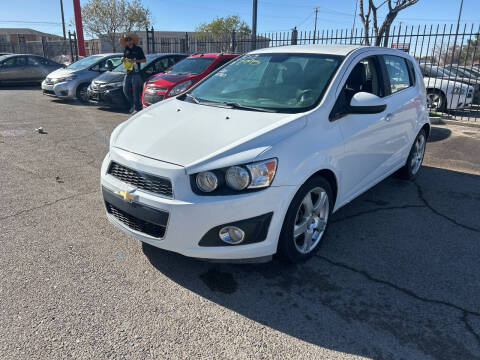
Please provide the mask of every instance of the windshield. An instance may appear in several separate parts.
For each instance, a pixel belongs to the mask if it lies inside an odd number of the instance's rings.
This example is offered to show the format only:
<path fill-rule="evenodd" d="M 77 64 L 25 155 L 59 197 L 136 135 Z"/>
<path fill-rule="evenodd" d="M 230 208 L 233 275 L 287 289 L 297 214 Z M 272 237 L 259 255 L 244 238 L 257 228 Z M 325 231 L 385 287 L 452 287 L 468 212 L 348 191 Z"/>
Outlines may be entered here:
<path fill-rule="evenodd" d="M 172 67 L 170 70 L 166 72 L 170 74 L 181 75 L 187 74 L 192 75 L 201 74 L 216 58 L 210 57 L 195 57 L 193 58 L 187 58 L 179 62 Z"/>
<path fill-rule="evenodd" d="M 147 55 L 146 58 L 146 62 L 144 63 L 140 63 L 140 69 L 142 69 L 146 66 L 150 64 L 153 60 L 157 58 L 159 56 L 151 56 Z M 118 72 L 122 72 L 126 73 L 126 69 L 121 62 L 117 67 L 113 69 L 113 71 Z"/>
<path fill-rule="evenodd" d="M 79 60 L 73 63 L 67 67 L 68 69 L 77 70 L 84 69 L 94 64 L 98 61 L 104 57 L 101 56 L 96 55 L 98 56 L 90 56 Z"/>
<path fill-rule="evenodd" d="M 235 60 L 198 85 L 191 93 L 199 102 L 203 101 L 219 103 L 232 103 L 237 105 L 260 108 L 283 112 L 298 112 L 305 111 L 319 103 L 330 81 L 343 59 L 341 56 L 313 54 L 248 54 Z"/>

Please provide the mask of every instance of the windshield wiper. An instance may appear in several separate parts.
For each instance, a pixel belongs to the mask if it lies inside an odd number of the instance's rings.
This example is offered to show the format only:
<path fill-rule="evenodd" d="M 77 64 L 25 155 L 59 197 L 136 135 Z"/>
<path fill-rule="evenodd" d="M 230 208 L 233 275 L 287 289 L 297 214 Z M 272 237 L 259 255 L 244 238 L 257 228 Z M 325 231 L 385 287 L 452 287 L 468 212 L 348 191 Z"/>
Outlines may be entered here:
<path fill-rule="evenodd" d="M 193 100 L 196 104 L 202 104 L 198 99 L 189 93 L 186 93 L 186 96 Z"/>
<path fill-rule="evenodd" d="M 267 112 L 273 112 L 271 113 L 277 112 L 276 110 L 259 107 L 244 105 L 234 102 L 222 102 L 222 104 L 224 104 L 233 108 L 239 109 L 243 109 L 256 111 Z"/>

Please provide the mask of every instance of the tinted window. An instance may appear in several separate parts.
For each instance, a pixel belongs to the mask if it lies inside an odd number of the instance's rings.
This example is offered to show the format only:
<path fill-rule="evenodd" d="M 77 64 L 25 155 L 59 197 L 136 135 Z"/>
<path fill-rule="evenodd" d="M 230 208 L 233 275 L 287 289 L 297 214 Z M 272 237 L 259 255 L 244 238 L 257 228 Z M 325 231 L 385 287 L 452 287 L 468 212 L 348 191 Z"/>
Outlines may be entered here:
<path fill-rule="evenodd" d="M 84 69 L 91 66 L 101 59 L 103 57 L 101 56 L 91 56 L 84 58 L 77 61 L 73 63 L 66 68 L 74 70 Z"/>
<path fill-rule="evenodd" d="M 188 58 L 181 61 L 174 65 L 172 69 L 168 72 L 171 74 L 189 74 L 193 75 L 202 73 L 215 59 L 211 57 L 207 58 L 208 57 L 197 57 L 193 58 Z"/>
<path fill-rule="evenodd" d="M 26 58 L 22 56 L 23 57 L 17 57 L 16 60 L 17 58 L 16 62 L 16 66 L 25 66 L 27 62 Z"/>
<path fill-rule="evenodd" d="M 216 63 L 213 69 L 212 70 L 212 71 L 217 69 L 218 68 L 219 68 L 228 62 L 232 60 L 232 58 L 225 58 Z"/>
<path fill-rule="evenodd" d="M 381 97 L 385 95 L 379 77 L 379 72 L 375 58 L 371 57 L 362 60 L 353 68 L 346 82 L 344 89 L 347 101 L 349 104 L 351 99 L 357 92 L 364 92 L 371 93 Z"/>
<path fill-rule="evenodd" d="M 3 67 L 11 67 L 15 66 L 17 57 L 12 57 L 10 58 L 9 58 L 3 62 Z"/>
<path fill-rule="evenodd" d="M 390 84 L 391 93 L 395 93 L 409 87 L 413 85 L 407 65 L 406 60 L 401 57 L 387 55 L 383 57 L 385 63 Z"/>
<path fill-rule="evenodd" d="M 28 57 L 27 60 L 28 65 L 31 65 L 36 66 L 40 65 L 40 63 L 39 58 L 33 57 Z"/>

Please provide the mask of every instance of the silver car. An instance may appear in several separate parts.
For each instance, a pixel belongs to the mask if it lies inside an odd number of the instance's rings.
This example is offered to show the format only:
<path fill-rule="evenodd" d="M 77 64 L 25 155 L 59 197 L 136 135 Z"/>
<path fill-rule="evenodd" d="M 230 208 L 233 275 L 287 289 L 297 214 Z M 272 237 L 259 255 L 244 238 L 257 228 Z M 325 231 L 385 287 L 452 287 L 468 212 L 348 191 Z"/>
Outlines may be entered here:
<path fill-rule="evenodd" d="M 46 75 L 53 71 L 62 67 L 62 65 L 53 61 L 36 55 L 22 54 L 10 54 L 8 55 L 0 56 L 0 83 L 17 83 L 40 82 L 44 79 Z"/>
<path fill-rule="evenodd" d="M 103 54 L 93 55 L 79 60 L 75 62 L 63 69 L 59 69 L 49 74 L 42 83 L 43 94 L 65 99 L 78 99 L 84 102 L 88 102 L 87 89 L 91 81 L 101 73 L 112 69 L 120 64 L 122 55 L 121 53 L 111 54 Z"/>

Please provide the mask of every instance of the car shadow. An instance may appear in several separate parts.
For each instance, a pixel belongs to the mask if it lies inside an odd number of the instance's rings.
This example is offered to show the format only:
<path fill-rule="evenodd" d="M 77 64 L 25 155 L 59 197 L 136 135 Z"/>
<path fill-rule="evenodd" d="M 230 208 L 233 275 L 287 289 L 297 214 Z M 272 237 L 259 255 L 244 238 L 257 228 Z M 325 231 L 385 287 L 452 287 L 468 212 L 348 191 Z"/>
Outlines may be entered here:
<path fill-rule="evenodd" d="M 430 134 L 428 138 L 427 143 L 442 141 L 450 137 L 452 133 L 451 129 L 445 128 L 437 127 L 433 124 L 432 127 Z"/>
<path fill-rule="evenodd" d="M 328 235 L 315 257 L 302 264 L 290 265 L 275 260 L 269 263 L 241 265 L 211 263 L 189 258 L 142 243 L 143 252 L 154 267 L 174 282 L 188 290 L 256 322 L 303 341 L 333 350 L 374 358 L 400 358 L 472 359 L 480 357 L 480 293 L 479 284 L 478 260 L 480 256 L 480 231 L 478 210 L 480 203 L 479 176 L 425 166 L 416 181 L 410 182 L 390 177 L 344 207 L 332 216 Z"/>
<path fill-rule="evenodd" d="M 1 84 L 0 86 L 0 90 L 41 90 L 41 85 L 37 83 L 26 83 L 24 84 Z"/>

